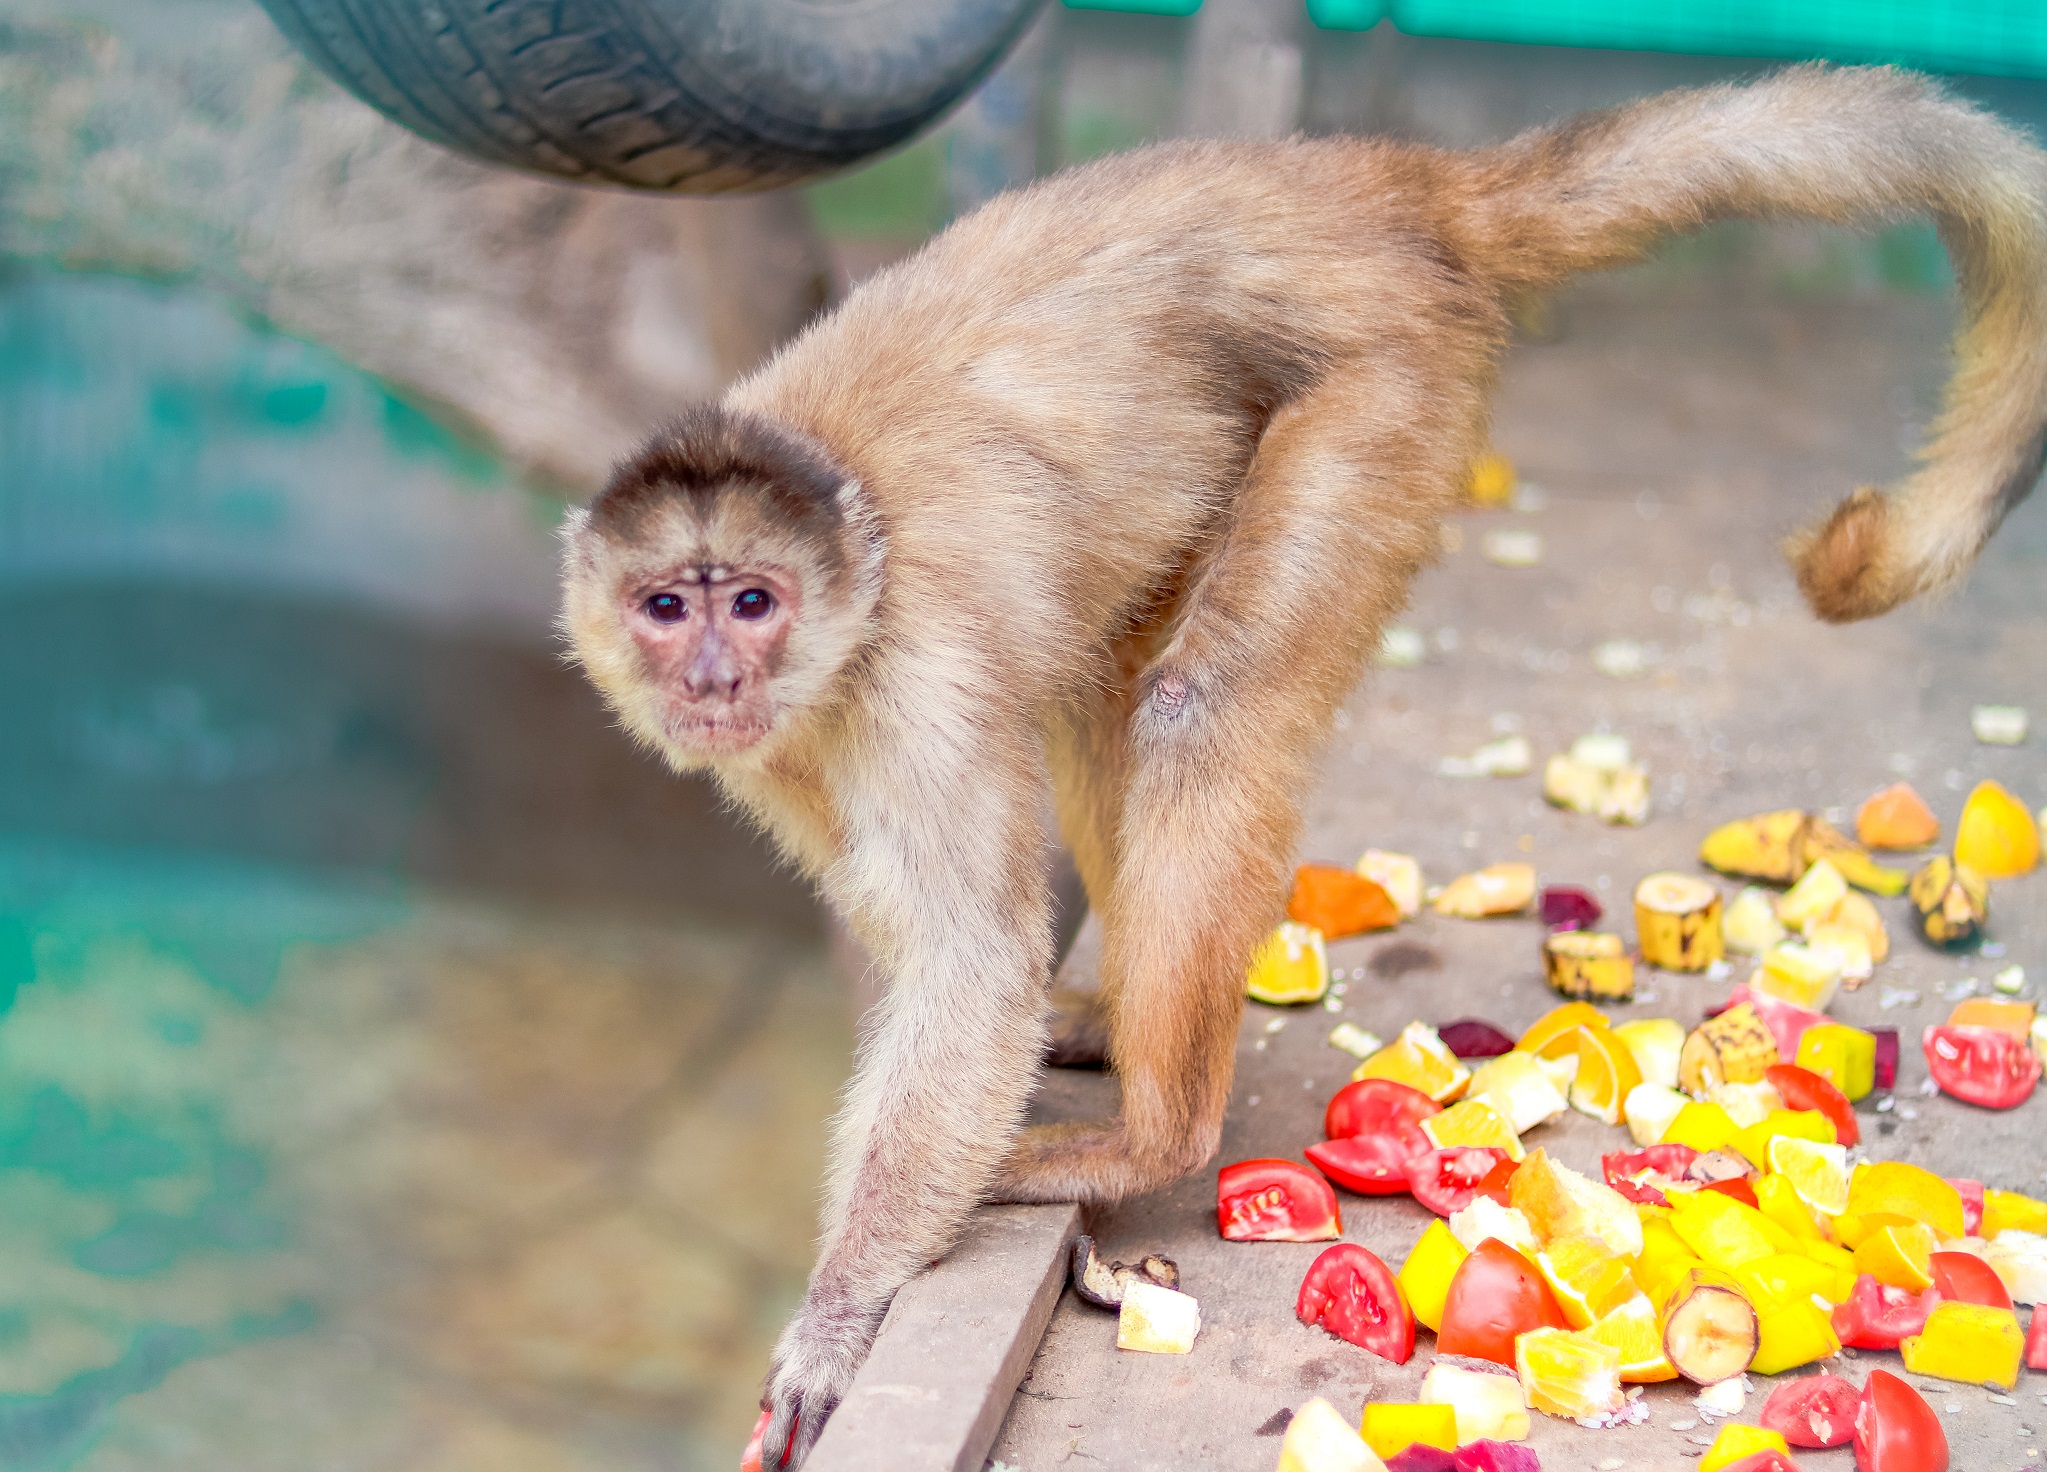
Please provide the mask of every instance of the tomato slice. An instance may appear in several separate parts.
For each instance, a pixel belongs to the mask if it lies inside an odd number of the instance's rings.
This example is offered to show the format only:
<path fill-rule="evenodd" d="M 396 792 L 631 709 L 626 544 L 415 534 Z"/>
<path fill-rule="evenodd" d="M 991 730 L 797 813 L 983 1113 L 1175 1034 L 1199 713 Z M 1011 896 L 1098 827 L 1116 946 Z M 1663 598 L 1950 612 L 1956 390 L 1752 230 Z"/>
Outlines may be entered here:
<path fill-rule="evenodd" d="M 1945 1178 L 1950 1185 L 1955 1187 L 1962 1200 L 1964 1215 L 1964 1236 L 1980 1236 L 1985 1200 L 1983 1182 L 1966 1178 Z"/>
<path fill-rule="evenodd" d="M 1780 1095 L 1786 1110 L 1816 1110 L 1822 1113 L 1834 1127 L 1837 1144 L 1852 1147 L 1859 1143 L 1859 1127 L 1851 1102 L 1829 1079 L 1813 1071 L 1794 1064 L 1778 1063 L 1765 1070 L 1765 1079 Z"/>
<path fill-rule="evenodd" d="M 1406 1140 L 1392 1135 L 1370 1134 L 1310 1144 L 1305 1152 L 1311 1163 L 1338 1186 L 1362 1195 L 1399 1195 L 1410 1190 L 1407 1163 L 1414 1152 Z"/>
<path fill-rule="evenodd" d="M 1658 1182 L 1681 1181 L 1700 1152 L 1691 1147 L 1669 1142 L 1630 1152 L 1609 1152 L 1601 1156 L 1602 1171 L 1607 1184 L 1630 1202 L 1659 1206 L 1668 1204 Z"/>
<path fill-rule="evenodd" d="M 1845 1346 L 1863 1349 L 1894 1350 L 1904 1338 L 1923 1332 L 1927 1316 L 1940 1298 L 1932 1287 L 1918 1293 L 1882 1284 L 1870 1274 L 1859 1275 L 1848 1299 L 1832 1309 L 1831 1320 L 1837 1336 Z"/>
<path fill-rule="evenodd" d="M 1220 1233 L 1225 1239 L 1309 1242 L 1330 1240 L 1340 1235 L 1341 1225 L 1335 1193 L 1325 1179 L 1292 1160 L 1264 1158 L 1239 1162 L 1223 1168 L 1218 1177 L 1217 1219 Z"/>
<path fill-rule="evenodd" d="M 1473 1191 L 1474 1198 L 1485 1197 L 1504 1207 L 1511 1205 L 1510 1186 L 1511 1179 L 1519 1167 L 1519 1163 L 1509 1159 L 1501 1159 Z"/>
<path fill-rule="evenodd" d="M 1325 1138 L 1339 1139 L 1368 1134 L 1383 1134 L 1415 1138 L 1420 1142 L 1413 1154 L 1432 1147 L 1419 1128 L 1421 1121 L 1441 1111 L 1443 1107 L 1421 1091 L 1389 1079 L 1372 1078 L 1349 1083 L 1332 1097 L 1325 1111 Z"/>
<path fill-rule="evenodd" d="M 2036 1307 L 2030 1321 L 2024 1353 L 2026 1368 L 2038 1371 L 2047 1371 L 2047 1313 Z"/>
<path fill-rule="evenodd" d="M 1759 1425 L 1782 1434 L 1790 1445 L 1805 1448 L 1828 1448 L 1846 1444 L 1851 1439 L 1862 1392 L 1850 1382 L 1835 1375 L 1818 1374 L 1784 1382 L 1774 1389 L 1762 1408 Z"/>
<path fill-rule="evenodd" d="M 1513 1367 L 1515 1337 L 1538 1327 L 1570 1327 L 1538 1270 L 1518 1251 L 1496 1238 L 1488 1238 L 1460 1264 L 1449 1288 L 1437 1341 L 1439 1354 L 1473 1356 Z"/>
<path fill-rule="evenodd" d="M 761 1459 L 762 1442 L 771 1420 L 771 1413 L 763 1409 L 753 1430 L 751 1438 L 744 1449 L 739 1472 L 765 1472 Z M 787 1465 L 789 1452 L 786 1448 L 778 1467 Z"/>
<path fill-rule="evenodd" d="M 2008 1109 L 2027 1099 L 2041 1076 L 2043 1065 L 2026 1040 L 1997 1028 L 1967 1024 L 1930 1027 L 1923 1034 L 1923 1051 L 1930 1071 L 1940 1089 L 1954 1098 L 1985 1108 Z"/>
<path fill-rule="evenodd" d="M 1970 1253 L 1957 1251 L 1936 1251 L 1931 1256 L 1933 1290 L 1940 1299 L 2011 1309 L 2014 1303 L 2007 1287 L 1988 1263 Z"/>
<path fill-rule="evenodd" d="M 1355 1243 L 1340 1243 L 1319 1254 L 1301 1283 L 1296 1306 L 1297 1317 L 1397 1364 L 1404 1364 L 1413 1354 L 1416 1329 L 1414 1317 L 1395 1277 L 1375 1254 Z"/>
<path fill-rule="evenodd" d="M 1905 1381 L 1883 1370 L 1872 1370 L 1864 1387 L 1855 1422 L 1853 1441 L 1856 1466 L 1874 1472 L 1945 1472 L 1949 1465 L 1949 1448 L 1938 1417 L 1922 1396 Z"/>
<path fill-rule="evenodd" d="M 1494 1147 L 1447 1147 L 1433 1150 L 1410 1159 L 1407 1166 L 1409 1187 L 1416 1199 L 1440 1216 L 1445 1217 L 1468 1206 L 1495 1169 L 1502 1163 L 1512 1164 L 1504 1150 Z"/>

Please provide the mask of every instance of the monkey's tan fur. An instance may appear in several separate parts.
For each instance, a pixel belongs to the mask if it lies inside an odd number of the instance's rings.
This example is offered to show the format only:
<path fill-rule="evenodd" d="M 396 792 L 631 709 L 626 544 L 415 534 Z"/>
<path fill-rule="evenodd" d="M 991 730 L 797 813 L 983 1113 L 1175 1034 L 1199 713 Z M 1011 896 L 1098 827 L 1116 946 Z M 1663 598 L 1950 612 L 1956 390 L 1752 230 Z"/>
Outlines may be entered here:
<path fill-rule="evenodd" d="M 793 1431 L 804 1451 L 848 1383 L 895 1288 L 946 1248 L 977 1200 L 1107 1200 L 1159 1186 L 1208 1160 L 1218 1144 L 1248 955 L 1279 914 L 1315 750 L 1430 550 L 1480 447 L 1509 299 L 1638 256 L 1662 234 L 1726 216 L 1933 217 L 1953 254 L 1965 304 L 1954 378 L 1925 464 L 1895 494 L 1861 490 L 1792 549 L 1802 587 L 1822 618 L 1862 618 L 1954 581 L 2040 470 L 2047 397 L 2047 158 L 2009 129 L 1904 72 L 1801 67 L 1754 85 L 1673 94 L 1464 154 L 1361 138 L 1163 145 L 1075 170 L 995 201 L 861 288 L 762 370 L 650 448 L 568 531 L 567 619 L 579 657 L 634 734 L 683 768 L 708 765 L 845 913 L 887 976 L 836 1131 L 819 1264 L 771 1372 L 769 1460 Z M 650 662 L 642 601 L 683 569 L 774 569 L 799 601 L 785 642 L 732 689 L 767 735 L 715 761 L 674 737 L 681 699 Z M 1095 1127 L 1017 1132 L 1042 1045 L 1052 935 L 1037 804 L 1046 784 L 1103 928 L 1102 985 L 1123 1113 Z"/>

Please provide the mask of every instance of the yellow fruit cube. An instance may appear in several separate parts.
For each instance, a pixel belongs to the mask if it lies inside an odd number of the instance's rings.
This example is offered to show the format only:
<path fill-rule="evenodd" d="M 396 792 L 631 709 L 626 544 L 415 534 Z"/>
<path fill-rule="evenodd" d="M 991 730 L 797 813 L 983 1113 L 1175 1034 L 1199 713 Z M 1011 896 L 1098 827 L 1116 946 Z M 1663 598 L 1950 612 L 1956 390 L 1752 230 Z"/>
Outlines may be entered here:
<path fill-rule="evenodd" d="M 2014 1229 L 2036 1234 L 2047 1234 L 2047 1203 L 2015 1192 L 1986 1188 L 1982 1224 L 1982 1235 L 1987 1238 L 1995 1237 L 2001 1230 Z"/>
<path fill-rule="evenodd" d="M 1760 1452 L 1775 1451 L 1789 1460 L 1789 1446 L 1781 1433 L 1756 1426 L 1731 1422 L 1723 1424 L 1699 1464 L 1699 1472 L 1717 1472 Z"/>
<path fill-rule="evenodd" d="M 1487 1060 L 1474 1069 L 1466 1090 L 1467 1101 L 1483 1099 L 1497 1109 L 1517 1134 L 1562 1115 L 1568 1107 L 1568 1101 L 1533 1053 L 1516 1049 Z"/>
<path fill-rule="evenodd" d="M 1126 1284 L 1119 1313 L 1117 1349 L 1156 1353 L 1189 1354 L 1201 1327 L 1198 1301 L 1188 1294 L 1140 1280 Z"/>
<path fill-rule="evenodd" d="M 1623 1116 L 1635 1145 L 1644 1147 L 1661 1142 L 1674 1121 L 1690 1101 L 1677 1089 L 1660 1084 L 1644 1082 L 1629 1092 L 1623 1103 Z"/>
<path fill-rule="evenodd" d="M 1457 1444 L 1455 1413 L 1451 1406 L 1435 1404 L 1372 1402 L 1363 1406 L 1361 1434 L 1367 1443 L 1380 1458 L 1393 1457 L 1408 1447 L 1419 1444 L 1453 1452 Z"/>
<path fill-rule="evenodd" d="M 1855 927 L 1828 921 L 1816 925 L 1807 932 L 1807 945 L 1812 954 L 1824 963 L 1832 965 L 1842 980 L 1854 984 L 1869 978 L 1873 974 L 1874 959 L 1867 936 Z"/>
<path fill-rule="evenodd" d="M 1723 1107 L 1717 1104 L 1696 1102 L 1685 1104 L 1663 1134 L 1662 1142 L 1682 1144 L 1704 1153 L 1729 1147 L 1739 1133 L 1739 1127 Z"/>
<path fill-rule="evenodd" d="M 1798 1065 L 1826 1078 L 1851 1101 L 1863 1098 L 1874 1089 L 1876 1040 L 1873 1034 L 1845 1024 L 1828 1022 L 1809 1026 L 1800 1037 L 1795 1061 Z"/>
<path fill-rule="evenodd" d="M 1863 1216 L 1886 1213 L 1927 1224 L 1941 1241 L 1965 1236 L 1964 1210 L 1959 1192 L 1943 1178 L 1921 1167 L 1897 1160 L 1858 1165 L 1851 1178 L 1848 1214 Z"/>
<path fill-rule="evenodd" d="M 1329 1402 L 1317 1396 L 1304 1403 L 1294 1414 L 1287 1427 L 1276 1472 L 1385 1472 L 1380 1458 Z"/>
<path fill-rule="evenodd" d="M 1673 1088 L 1677 1085 L 1679 1057 L 1686 1034 L 1682 1024 L 1672 1018 L 1635 1020 L 1615 1027 L 1611 1030 L 1627 1047 L 1634 1060 L 1642 1081 Z"/>
<path fill-rule="evenodd" d="M 1801 1242 L 1823 1240 L 1814 1212 L 1799 1195 L 1790 1178 L 1780 1174 L 1769 1174 L 1751 1182 L 1757 1197 L 1758 1209 Z"/>
<path fill-rule="evenodd" d="M 1723 940 L 1727 950 L 1759 955 L 1787 938 L 1787 931 L 1776 915 L 1771 896 L 1764 890 L 1752 886 L 1743 889 L 1725 910 L 1722 919 Z"/>
<path fill-rule="evenodd" d="M 1838 1354 L 1842 1346 L 1831 1322 L 1830 1313 L 1813 1300 L 1814 1290 L 1751 1298 L 1757 1310 L 1759 1333 L 1758 1347 L 1750 1370 L 1760 1374 L 1773 1375 Z M 1787 1263 L 1808 1262 L 1800 1258 L 1788 1258 Z"/>
<path fill-rule="evenodd" d="M 2018 1378 L 2025 1337 L 2013 1310 L 1957 1301 L 1941 1301 L 1929 1315 L 1922 1333 L 1902 1340 L 1899 1347 L 1907 1372 L 1967 1383 L 1992 1383 L 2011 1390 Z"/>
<path fill-rule="evenodd" d="M 1280 1006 L 1321 1000 L 1328 987 L 1328 967 L 1322 932 L 1312 927 L 1287 920 L 1274 931 L 1254 957 L 1247 976 L 1246 991 L 1250 999 Z"/>
<path fill-rule="evenodd" d="M 1834 864 L 1826 858 L 1820 858 L 1810 866 L 1794 885 L 1779 898 L 1775 907 L 1778 920 L 1791 931 L 1802 932 L 1831 913 L 1849 891 L 1848 884 Z"/>
<path fill-rule="evenodd" d="M 1787 1137 L 1830 1145 L 1835 1143 L 1833 1125 L 1817 1110 L 1796 1111 L 1777 1109 L 1771 1111 L 1763 1120 L 1742 1129 L 1731 1144 L 1760 1171 L 1770 1170 L 1769 1147 L 1772 1140 Z M 1845 1207 L 1846 1171 L 1845 1156 L 1842 1166 L 1842 1189 Z M 1835 1207 L 1831 1214 L 1837 1214 L 1843 1207 Z"/>
<path fill-rule="evenodd" d="M 1678 1236 L 1707 1264 L 1730 1271 L 1745 1263 L 1780 1251 L 1780 1231 L 1760 1211 L 1719 1192 L 1699 1191 L 1670 1195 L 1671 1223 Z"/>
<path fill-rule="evenodd" d="M 1824 1011 L 1834 998 L 1843 974 L 1836 956 L 1797 942 L 1787 941 L 1774 947 L 1764 955 L 1761 968 L 1750 977 L 1750 985 L 1757 990 L 1811 1011 Z"/>

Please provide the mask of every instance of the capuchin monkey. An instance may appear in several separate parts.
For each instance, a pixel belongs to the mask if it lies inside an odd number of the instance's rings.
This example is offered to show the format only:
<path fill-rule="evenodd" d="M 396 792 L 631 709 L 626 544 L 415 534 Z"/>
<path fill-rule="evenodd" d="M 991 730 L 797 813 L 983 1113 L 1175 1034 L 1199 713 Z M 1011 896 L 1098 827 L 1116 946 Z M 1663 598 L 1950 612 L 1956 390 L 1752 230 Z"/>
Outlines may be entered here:
<path fill-rule="evenodd" d="M 1729 217 L 1867 222 L 1930 215 L 1953 256 L 1964 306 L 1955 369 L 1925 462 L 1894 491 L 1861 488 L 1788 548 L 1804 595 L 1823 620 L 1859 620 L 1955 582 L 2040 473 L 2047 412 L 2047 155 L 1991 117 L 1902 71 L 1800 66 L 1750 85 L 1673 93 L 1463 153 L 1360 137 L 1164 144 L 1082 166 L 994 200 L 858 290 L 715 404 L 692 409 L 630 459 L 565 530 L 566 625 L 579 661 L 631 733 L 681 771 L 709 770 L 840 910 L 885 977 L 834 1132 L 818 1264 L 768 1373 L 764 1465 L 799 1465 L 844 1394 L 897 1287 L 948 1249 L 977 1202 L 1115 1202 L 1206 1163 L 1219 1145 L 1248 959 L 1280 915 L 1317 749 L 1463 494 L 1516 299 L 1642 255 L 1661 235 Z M 1079 1127 L 1021 1128 L 1046 1041 L 1054 926 L 1040 803 L 1046 788 L 1102 929 L 1100 989 L 1121 1117 Z"/>

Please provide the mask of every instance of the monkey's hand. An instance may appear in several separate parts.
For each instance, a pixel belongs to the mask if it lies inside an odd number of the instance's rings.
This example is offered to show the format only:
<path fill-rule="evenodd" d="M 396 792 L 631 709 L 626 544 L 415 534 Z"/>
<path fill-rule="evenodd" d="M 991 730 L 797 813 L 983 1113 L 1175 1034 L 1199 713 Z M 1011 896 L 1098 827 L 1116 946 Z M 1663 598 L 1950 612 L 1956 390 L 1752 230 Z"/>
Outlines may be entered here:
<path fill-rule="evenodd" d="M 762 1468 L 799 1468 L 820 1436 L 827 1419 L 841 1402 L 872 1344 L 887 1301 L 878 1306 L 858 1304 L 850 1295 L 813 1284 L 801 1308 L 783 1332 L 773 1353 L 762 1405 L 772 1415 L 760 1449 Z"/>

